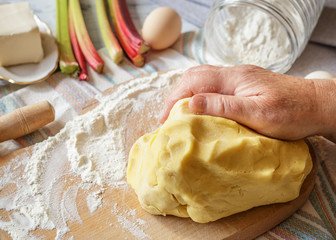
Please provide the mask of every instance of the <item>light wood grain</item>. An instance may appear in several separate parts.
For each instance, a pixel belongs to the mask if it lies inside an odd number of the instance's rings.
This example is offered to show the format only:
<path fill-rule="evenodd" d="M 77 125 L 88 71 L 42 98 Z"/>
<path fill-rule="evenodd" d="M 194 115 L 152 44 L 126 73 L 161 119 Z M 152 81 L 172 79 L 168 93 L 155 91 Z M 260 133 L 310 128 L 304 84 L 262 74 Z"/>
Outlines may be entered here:
<path fill-rule="evenodd" d="M 76 223 L 67 223 L 70 230 L 66 237 L 74 236 L 74 239 L 136 239 L 132 233 L 122 226 L 117 214 L 113 214 L 113 209 L 116 203 L 120 214 L 131 209 L 136 210 L 136 218 L 141 219 L 147 223 L 139 228 L 152 239 L 186 239 L 195 240 L 200 239 L 204 240 L 209 239 L 213 240 L 220 239 L 230 240 L 237 239 L 241 240 L 248 239 L 252 239 L 272 228 L 290 216 L 301 206 L 305 203 L 314 185 L 315 177 L 317 173 L 316 160 L 314 153 L 310 147 L 312 157 L 314 161 L 314 165 L 313 169 L 306 179 L 302 187 L 300 195 L 297 199 L 287 203 L 275 204 L 259 207 L 237 214 L 219 220 L 211 223 L 202 224 L 196 223 L 189 219 L 170 216 L 155 216 L 148 213 L 143 210 L 138 202 L 137 197 L 131 188 L 119 189 L 107 188 L 103 195 L 103 207 L 99 209 L 91 214 L 88 209 L 86 203 L 86 193 L 84 190 L 79 192 L 77 199 L 77 207 L 82 220 L 82 224 Z M 137 112 L 133 111 L 129 114 L 127 122 L 128 128 L 125 137 L 127 141 L 126 149 L 130 149 L 135 140 L 145 133 L 159 126 L 158 120 L 151 113 L 162 110 L 163 100 L 159 99 L 155 100 L 151 99 L 146 104 L 146 108 L 150 109 L 150 111 Z M 26 149 L 17 151 L 0 159 L 0 166 L 4 165 L 12 159 L 24 153 L 29 155 L 30 149 Z M 48 239 L 52 239 L 57 235 L 55 231 L 38 230 L 33 233 L 37 236 L 44 236 Z M 91 100 L 83 110 L 84 113 L 93 109 L 98 104 L 96 100 Z M 1 239 L 11 239 L 4 232 L 0 232 Z M 104 94 L 111 94 L 118 86 L 104 92 Z M 0 210 L 0 216 L 5 215 L 4 210 Z M 80 179 L 71 182 L 71 184 L 79 183 Z M 73 176 L 67 176 L 67 178 L 73 178 Z"/>

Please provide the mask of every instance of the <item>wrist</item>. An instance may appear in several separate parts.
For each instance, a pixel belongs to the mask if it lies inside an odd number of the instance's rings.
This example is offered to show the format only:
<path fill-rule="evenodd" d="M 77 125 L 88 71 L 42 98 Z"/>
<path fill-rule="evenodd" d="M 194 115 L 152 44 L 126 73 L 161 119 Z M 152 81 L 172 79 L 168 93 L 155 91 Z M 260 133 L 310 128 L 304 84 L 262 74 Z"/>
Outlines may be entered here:
<path fill-rule="evenodd" d="M 316 116 L 318 120 L 317 125 L 318 123 L 318 132 L 315 134 L 323 136 L 336 143 L 336 79 L 315 79 L 314 82 L 316 95 L 316 99 L 318 107 L 318 112 L 317 110 Z"/>

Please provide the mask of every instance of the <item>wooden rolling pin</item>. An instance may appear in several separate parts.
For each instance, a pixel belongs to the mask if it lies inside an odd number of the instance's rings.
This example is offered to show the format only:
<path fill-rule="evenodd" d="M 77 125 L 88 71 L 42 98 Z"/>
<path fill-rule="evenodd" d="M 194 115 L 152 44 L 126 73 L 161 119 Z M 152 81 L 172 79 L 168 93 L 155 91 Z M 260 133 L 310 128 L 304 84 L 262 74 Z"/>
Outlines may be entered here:
<path fill-rule="evenodd" d="M 2 142 L 10 139 L 14 139 L 23 136 L 32 132 L 38 129 L 51 122 L 55 119 L 55 112 L 53 107 L 48 101 L 44 101 L 38 103 L 26 106 L 15 110 L 7 114 L 0 117 L 0 142 Z"/>

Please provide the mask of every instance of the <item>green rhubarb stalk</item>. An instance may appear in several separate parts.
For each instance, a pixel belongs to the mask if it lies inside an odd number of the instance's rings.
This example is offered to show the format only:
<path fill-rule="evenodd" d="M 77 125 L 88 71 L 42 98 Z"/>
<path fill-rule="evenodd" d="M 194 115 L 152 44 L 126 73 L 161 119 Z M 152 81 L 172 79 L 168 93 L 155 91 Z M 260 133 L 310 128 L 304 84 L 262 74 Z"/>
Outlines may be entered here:
<path fill-rule="evenodd" d="M 70 0 L 69 3 L 69 9 L 75 30 L 78 42 L 80 47 L 87 62 L 93 70 L 99 73 L 103 72 L 104 62 L 99 55 L 96 50 L 91 40 L 86 27 L 85 24 L 81 9 L 79 0 Z"/>
<path fill-rule="evenodd" d="M 105 0 L 97 0 L 95 1 L 96 5 L 96 9 L 97 15 L 100 31 L 102 37 L 106 48 L 110 56 L 115 63 L 118 64 L 122 61 L 123 57 L 123 51 L 111 28 L 109 21 L 105 4 Z"/>
<path fill-rule="evenodd" d="M 79 69 L 78 64 L 74 56 L 71 44 L 69 32 L 68 21 L 68 0 L 56 0 L 57 22 L 57 39 L 60 55 L 59 66 L 62 72 L 67 74 L 71 74 L 76 73 Z"/>

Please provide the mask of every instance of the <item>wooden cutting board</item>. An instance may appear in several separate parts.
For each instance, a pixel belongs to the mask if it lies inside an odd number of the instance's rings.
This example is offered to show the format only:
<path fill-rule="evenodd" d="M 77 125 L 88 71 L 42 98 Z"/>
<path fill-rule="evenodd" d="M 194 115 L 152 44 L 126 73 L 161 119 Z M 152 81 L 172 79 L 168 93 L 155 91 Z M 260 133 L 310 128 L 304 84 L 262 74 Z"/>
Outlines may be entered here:
<path fill-rule="evenodd" d="M 287 203 L 275 204 L 254 208 L 250 210 L 224 218 L 211 223 L 202 224 L 196 223 L 189 219 L 172 216 L 154 216 L 144 211 L 141 207 L 134 192 L 131 188 L 123 189 L 113 189 L 107 188 L 103 194 L 103 206 L 91 214 L 86 205 L 86 196 L 87 192 L 81 191 L 78 193 L 77 202 L 78 212 L 82 220 L 81 224 L 77 222 L 73 223 L 69 221 L 67 224 L 70 230 L 66 237 L 74 236 L 74 239 L 138 239 L 182 239 L 203 240 L 207 239 L 211 240 L 222 239 L 228 240 L 237 239 L 241 240 L 248 239 L 252 239 L 269 230 L 290 216 L 301 206 L 305 203 L 313 187 L 317 171 L 316 159 L 312 148 L 308 143 L 314 163 L 314 167 L 306 179 L 301 189 L 300 196 L 296 199 Z M 127 143 L 126 149 L 129 150 L 135 140 L 145 133 L 150 131 L 159 126 L 158 120 L 151 113 L 162 110 L 163 102 L 161 98 L 156 101 L 151 100 L 146 103 L 146 108 L 151 109 L 150 113 L 145 112 L 139 113 L 132 111 L 127 120 L 128 127 L 126 135 Z M 5 165 L 14 158 L 22 154 L 31 154 L 32 147 L 28 147 L 14 152 L 4 157 L 0 158 L 0 167 Z M 54 239 L 56 232 L 55 230 L 42 230 L 38 229 L 32 233 L 37 236 L 43 236 L 47 239 Z M 91 100 L 83 110 L 84 113 L 93 109 L 98 104 L 96 100 Z M 0 231 L 0 239 L 12 239 L 6 232 Z M 117 214 L 111 214 L 112 211 L 116 212 L 115 206 L 119 206 L 117 212 L 125 219 L 121 221 Z M 120 86 L 117 86 L 105 91 L 104 94 L 110 94 Z M 5 211 L 0 209 L 0 217 L 6 215 Z M 142 119 L 140 124 L 138 118 Z"/>

